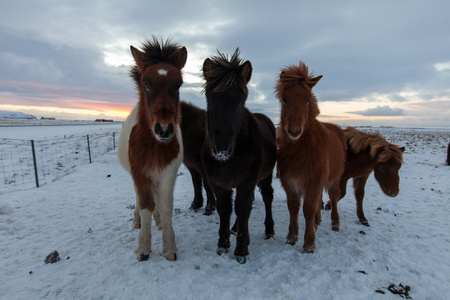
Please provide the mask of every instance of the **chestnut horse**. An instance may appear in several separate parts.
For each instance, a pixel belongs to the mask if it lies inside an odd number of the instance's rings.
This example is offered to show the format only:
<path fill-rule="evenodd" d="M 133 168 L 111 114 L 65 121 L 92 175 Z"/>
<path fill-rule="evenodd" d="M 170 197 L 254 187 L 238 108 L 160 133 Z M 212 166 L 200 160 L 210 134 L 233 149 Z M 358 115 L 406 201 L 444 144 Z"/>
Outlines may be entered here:
<path fill-rule="evenodd" d="M 220 53 L 216 56 L 205 60 L 203 66 L 203 75 L 206 81 L 204 88 L 207 101 L 207 123 L 206 138 L 202 150 L 202 160 L 206 173 L 207 178 L 216 197 L 217 209 L 220 219 L 219 237 L 217 253 L 220 255 L 228 250 L 230 246 L 230 216 L 232 212 L 232 189 L 236 188 L 235 205 L 235 211 L 237 218 L 237 228 L 236 247 L 234 253 L 236 260 L 241 264 L 246 262 L 246 257 L 249 253 L 248 248 L 250 241 L 248 223 L 254 197 L 255 185 L 259 186 L 265 205 L 266 212 L 265 223 L 265 235 L 267 239 L 274 235 L 272 211 L 273 192 L 272 183 L 272 174 L 276 159 L 275 129 L 271 120 L 263 114 L 251 113 L 245 106 L 248 93 L 247 85 L 251 78 L 252 68 L 250 61 L 243 62 L 239 57 L 239 49 L 237 49 L 229 60 L 227 55 Z"/>
<path fill-rule="evenodd" d="M 141 222 L 141 228 L 138 239 L 137 257 L 139 261 L 147 260 L 151 251 L 151 229 L 152 215 L 155 214 L 155 222 L 162 227 L 163 252 L 167 260 L 173 261 L 177 259 L 175 237 L 172 226 L 173 192 L 177 171 L 183 159 L 183 147 L 180 126 L 180 110 L 179 89 L 183 82 L 181 70 L 185 65 L 187 57 L 187 49 L 167 40 L 160 43 L 155 37 L 152 41 L 148 41 L 142 44 L 142 51 L 130 46 L 131 52 L 136 63 L 129 73 L 134 80 L 139 94 L 139 102 L 125 123 L 118 151 L 119 158 L 123 166 L 131 173 L 137 197 L 137 206 Z"/>
<path fill-rule="evenodd" d="M 322 193 L 324 188 L 328 189 L 332 205 L 332 226 L 335 231 L 339 231 L 339 218 L 336 205 L 340 195 L 339 186 L 339 180 L 344 170 L 345 161 L 346 141 L 343 131 L 336 125 L 320 122 L 316 118 L 320 113 L 317 100 L 312 89 L 323 76 L 316 77 L 308 73 L 308 67 L 301 61 L 298 66 L 293 65 L 282 69 L 276 87 L 276 94 L 281 104 L 281 113 L 278 155 L 277 160 L 279 177 L 287 195 L 287 202 L 290 215 L 289 232 L 287 236 L 287 243 L 294 245 L 298 240 L 299 223 L 298 218 L 302 197 L 304 198 L 303 211 L 305 222 L 305 231 L 303 249 L 305 253 L 313 253 L 315 248 L 315 233 L 321 221 L 321 215 Z"/>
<path fill-rule="evenodd" d="M 387 196 L 394 197 L 398 195 L 399 191 L 399 177 L 398 173 L 403 161 L 403 153 L 406 147 L 400 147 L 390 143 L 379 133 L 369 133 L 358 130 L 352 127 L 347 127 L 344 132 L 347 140 L 348 145 L 346 158 L 345 169 L 340 181 L 340 200 L 346 195 L 347 181 L 353 177 L 353 183 L 354 193 L 356 200 L 356 213 L 361 223 L 366 226 L 370 226 L 363 212 L 363 202 L 366 182 L 370 174 L 374 171 L 374 175 L 382 190 Z M 326 204 L 325 209 L 330 209 L 331 205 L 330 201 Z"/>

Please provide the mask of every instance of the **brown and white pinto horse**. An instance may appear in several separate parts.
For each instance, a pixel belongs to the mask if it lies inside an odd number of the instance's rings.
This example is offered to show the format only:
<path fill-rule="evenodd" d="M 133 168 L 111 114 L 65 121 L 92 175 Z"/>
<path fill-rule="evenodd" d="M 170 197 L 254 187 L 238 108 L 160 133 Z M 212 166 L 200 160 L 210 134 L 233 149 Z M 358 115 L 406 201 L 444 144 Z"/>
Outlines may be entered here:
<path fill-rule="evenodd" d="M 319 122 L 316 118 L 319 114 L 318 101 L 311 90 L 323 76 L 314 77 L 308 73 L 308 67 L 301 61 L 298 66 L 290 66 L 282 69 L 276 87 L 276 94 L 281 104 L 281 130 L 279 130 L 279 146 L 277 160 L 279 175 L 282 185 L 286 192 L 290 219 L 289 232 L 287 236 L 287 243 L 294 245 L 298 240 L 298 233 L 299 229 L 298 218 L 302 197 L 304 198 L 303 211 L 306 224 L 303 249 L 307 253 L 312 253 L 315 248 L 315 233 L 321 221 L 322 190 L 327 187 L 332 203 L 332 225 L 334 230 L 339 230 L 339 219 L 336 205 L 340 195 L 339 186 L 339 180 L 344 170 L 346 145 L 344 133 L 338 126 L 332 124 Z"/>
<path fill-rule="evenodd" d="M 403 161 L 403 153 L 406 147 L 400 147 L 390 143 L 379 133 L 369 133 L 358 130 L 352 127 L 347 127 L 344 132 L 347 139 L 348 146 L 347 151 L 345 169 L 340 181 L 340 200 L 346 195 L 347 181 L 353 177 L 353 183 L 354 193 L 356 200 L 356 213 L 361 223 L 366 226 L 370 226 L 364 214 L 363 207 L 363 202 L 365 191 L 365 185 L 370 174 L 374 171 L 374 175 L 382 190 L 387 196 L 394 197 L 398 195 L 399 191 L 399 177 L 398 173 Z M 331 209 L 331 201 L 326 204 L 325 209 Z"/>
<path fill-rule="evenodd" d="M 134 80 L 139 94 L 139 102 L 127 120 L 121 133 L 118 152 L 119 158 L 123 166 L 131 173 L 134 183 L 137 199 L 137 205 L 141 222 L 141 228 L 138 239 L 137 257 L 140 261 L 148 259 L 151 252 L 151 229 L 152 215 L 155 214 L 155 222 L 162 227 L 163 252 L 167 260 L 177 260 L 175 238 L 172 226 L 173 192 L 177 171 L 183 159 L 183 148 L 181 132 L 179 127 L 180 119 L 180 110 L 179 89 L 183 82 L 181 70 L 185 65 L 187 57 L 187 49 L 169 41 L 160 43 L 155 37 L 152 41 L 147 41 L 142 46 L 142 52 L 131 45 L 130 49 L 136 64 L 131 70 L 130 74 Z"/>

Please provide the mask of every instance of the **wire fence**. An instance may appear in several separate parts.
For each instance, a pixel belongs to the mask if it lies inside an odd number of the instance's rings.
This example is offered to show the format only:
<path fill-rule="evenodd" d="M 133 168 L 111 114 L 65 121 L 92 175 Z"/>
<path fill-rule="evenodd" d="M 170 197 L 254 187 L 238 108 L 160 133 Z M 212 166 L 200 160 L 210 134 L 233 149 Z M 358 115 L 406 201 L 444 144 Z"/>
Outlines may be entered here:
<path fill-rule="evenodd" d="M 117 132 L 79 136 L 71 136 L 58 139 L 36 140 L 27 140 L 0 138 L 0 193 L 18 189 L 23 189 L 37 187 L 56 180 L 74 171 L 75 167 L 84 164 L 91 163 L 99 157 L 116 148 L 117 142 Z"/>

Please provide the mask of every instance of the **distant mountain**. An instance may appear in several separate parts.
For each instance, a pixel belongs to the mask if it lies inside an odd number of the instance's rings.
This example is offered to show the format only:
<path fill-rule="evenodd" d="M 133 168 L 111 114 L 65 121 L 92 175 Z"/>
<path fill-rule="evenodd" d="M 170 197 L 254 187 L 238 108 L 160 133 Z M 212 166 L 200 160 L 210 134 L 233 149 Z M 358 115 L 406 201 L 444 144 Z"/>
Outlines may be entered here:
<path fill-rule="evenodd" d="M 34 120 L 38 119 L 36 117 L 32 115 L 19 112 L 8 111 L 4 111 L 0 110 L 0 119 L 25 119 Z"/>

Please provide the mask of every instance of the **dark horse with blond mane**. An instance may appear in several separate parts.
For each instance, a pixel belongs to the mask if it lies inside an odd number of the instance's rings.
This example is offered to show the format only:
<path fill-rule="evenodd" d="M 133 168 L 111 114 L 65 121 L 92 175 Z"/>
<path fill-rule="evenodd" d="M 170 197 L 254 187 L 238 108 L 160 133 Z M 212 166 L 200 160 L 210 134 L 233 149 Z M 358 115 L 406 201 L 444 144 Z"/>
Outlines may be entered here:
<path fill-rule="evenodd" d="M 265 234 L 267 239 L 274 235 L 272 212 L 273 191 L 272 184 L 272 174 L 276 159 L 275 129 L 271 120 L 263 114 L 251 113 L 245 106 L 248 93 L 247 84 L 251 78 L 252 68 L 250 61 L 243 62 L 239 57 L 238 48 L 229 60 L 227 55 L 220 53 L 219 55 L 205 60 L 203 66 L 203 75 L 206 81 L 204 88 L 207 101 L 207 129 L 205 141 L 202 150 L 202 160 L 206 173 L 207 179 L 213 190 L 217 200 L 217 209 L 220 219 L 219 239 L 217 252 L 220 256 L 230 248 L 230 216 L 232 212 L 232 189 L 236 188 L 235 207 L 235 212 L 237 216 L 237 230 L 236 247 L 234 253 L 236 260 L 240 263 L 245 263 L 250 241 L 248 223 L 254 197 L 255 185 L 259 186 L 265 205 L 266 212 L 265 225 Z"/>
<path fill-rule="evenodd" d="M 369 223 L 364 214 L 363 207 L 363 202 L 366 182 L 370 174 L 374 171 L 374 175 L 382 190 L 387 196 L 394 197 L 398 195 L 399 191 L 399 177 L 398 173 L 403 161 L 403 153 L 406 147 L 400 147 L 390 143 L 378 132 L 374 133 L 363 132 L 352 127 L 347 127 L 344 132 L 347 140 L 348 145 L 346 159 L 345 169 L 340 181 L 340 200 L 346 195 L 347 181 L 353 177 L 353 183 L 354 193 L 356 200 L 356 213 L 362 225 L 369 226 Z M 330 201 L 326 204 L 325 209 L 330 209 L 331 205 Z"/>
<path fill-rule="evenodd" d="M 160 43 L 155 37 L 152 41 L 147 41 L 142 46 L 142 51 L 130 46 L 131 52 L 136 63 L 130 73 L 135 82 L 139 96 L 139 102 L 125 123 L 120 136 L 118 153 L 121 163 L 132 176 L 137 198 L 137 207 L 141 223 L 141 228 L 138 239 L 137 257 L 139 261 L 147 260 L 151 251 L 151 226 L 153 213 L 156 224 L 162 228 L 163 252 L 166 259 L 172 261 L 177 260 L 175 238 L 172 226 L 173 192 L 177 171 L 183 159 L 183 146 L 180 128 L 180 107 L 179 90 L 183 82 L 181 70 L 185 65 L 187 57 L 187 49 L 169 41 Z"/>
<path fill-rule="evenodd" d="M 279 147 L 277 159 L 279 177 L 287 195 L 287 202 L 290 215 L 289 232 L 287 236 L 287 243 L 294 245 L 298 240 L 299 223 L 298 218 L 302 197 L 304 198 L 303 211 L 305 222 L 305 231 L 303 249 L 304 253 L 313 253 L 315 248 L 315 233 L 321 222 L 321 209 L 323 188 L 327 188 L 331 200 L 332 208 L 332 226 L 335 231 L 339 231 L 339 218 L 337 210 L 337 203 L 340 194 L 339 181 L 344 169 L 345 161 L 346 141 L 343 131 L 336 125 L 320 122 L 316 118 L 320 113 L 317 100 L 312 89 L 323 76 L 316 77 L 308 73 L 308 67 L 301 61 L 298 66 L 294 65 L 282 69 L 276 87 L 276 94 L 281 104 L 281 128 L 279 136 Z"/>

